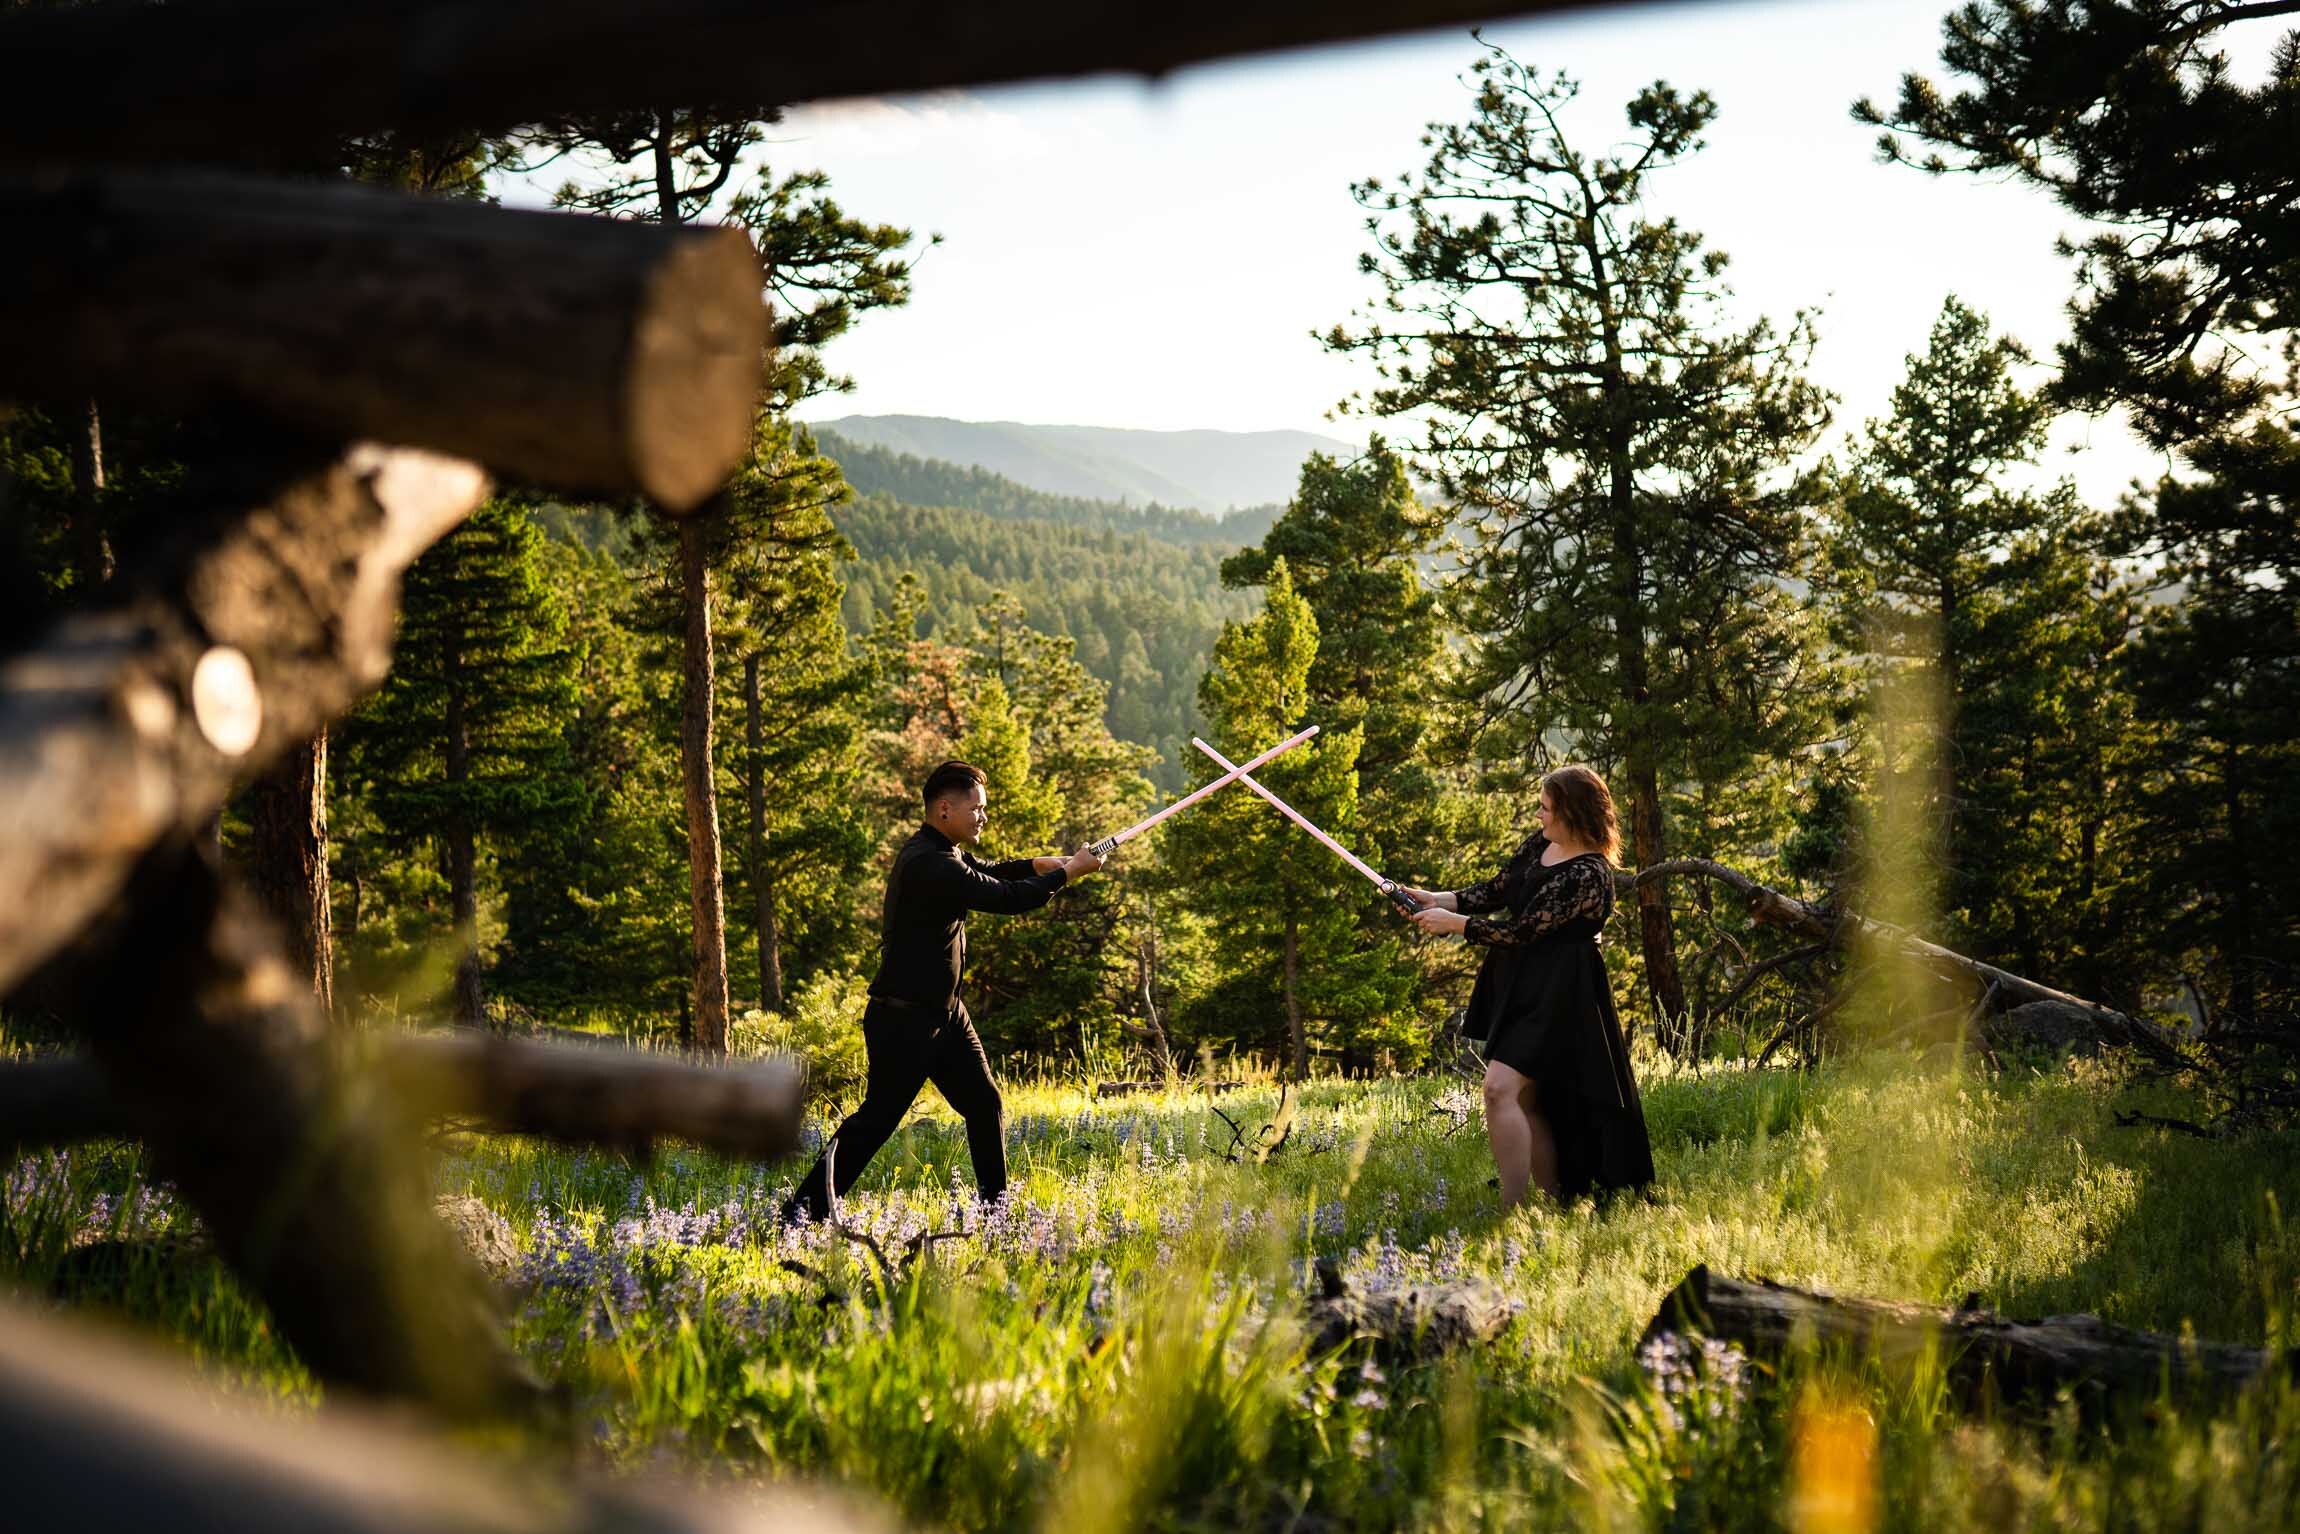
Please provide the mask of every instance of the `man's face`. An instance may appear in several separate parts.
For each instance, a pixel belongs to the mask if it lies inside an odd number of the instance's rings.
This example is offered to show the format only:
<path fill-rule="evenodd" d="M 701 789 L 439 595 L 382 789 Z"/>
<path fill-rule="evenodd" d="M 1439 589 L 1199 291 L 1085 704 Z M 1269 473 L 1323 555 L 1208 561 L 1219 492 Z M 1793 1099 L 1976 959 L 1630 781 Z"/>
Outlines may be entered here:
<path fill-rule="evenodd" d="M 985 790 L 981 784 L 969 784 L 964 791 L 947 793 L 937 800 L 934 821 L 936 828 L 954 841 L 970 846 L 978 844 L 987 825 L 988 816 Z"/>

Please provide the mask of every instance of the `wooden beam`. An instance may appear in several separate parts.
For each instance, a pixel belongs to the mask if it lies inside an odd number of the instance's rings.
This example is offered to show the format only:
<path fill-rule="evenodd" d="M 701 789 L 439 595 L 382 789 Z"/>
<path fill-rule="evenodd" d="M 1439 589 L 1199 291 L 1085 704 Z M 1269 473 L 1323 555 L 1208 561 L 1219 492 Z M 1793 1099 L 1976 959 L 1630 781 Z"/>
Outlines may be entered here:
<path fill-rule="evenodd" d="M 214 492 L 222 510 L 187 521 L 141 571 L 105 588 L 103 605 L 71 615 L 35 645 L 0 664 L 0 892 L 0 995 L 61 949 L 118 895 L 147 849 L 210 823 L 235 783 L 332 721 L 385 677 L 402 571 L 422 550 L 457 525 L 482 498 L 487 480 L 475 465 L 410 450 L 361 445 L 336 453 L 237 462 L 217 469 L 239 481 Z"/>
<path fill-rule="evenodd" d="M 117 400 L 168 408 L 245 406 L 329 440 L 367 439 L 446 452 L 533 482 L 576 491 L 641 492 L 674 512 L 690 509 L 719 487 L 749 447 L 768 336 L 761 273 L 750 237 L 735 228 L 682 228 L 400 195 L 359 187 L 205 173 L 54 172 L 0 181 L 0 397 Z"/>
<path fill-rule="evenodd" d="M 386 1052 L 379 1063 L 384 1078 L 419 1113 L 470 1118 L 493 1130 L 642 1152 L 662 1138 L 675 1138 L 731 1156 L 768 1160 L 786 1156 L 798 1147 L 805 1105 L 802 1070 L 781 1060 L 709 1066 L 677 1056 L 609 1046 L 564 1045 L 466 1035 L 406 1040 Z"/>
<path fill-rule="evenodd" d="M 311 1415 L 230 1400 L 161 1352 L 65 1318 L 0 1305 L 0 1480 L 7 1488 L 7 1524 L 27 1530 L 234 1530 L 249 1534 L 832 1534 L 886 1534 L 894 1525 L 826 1493 L 789 1485 L 718 1497 L 624 1478 L 613 1482 L 503 1455 L 484 1458 L 408 1424 L 333 1402 Z"/>
<path fill-rule="evenodd" d="M 570 114 L 712 106 L 757 112 L 797 102 L 1114 72 L 1154 77 L 1209 60 L 1429 28 L 1460 28 L 1501 15 L 1583 8 L 1579 0 L 1186 0 L 1112 6 L 1045 0 L 956 5 L 944 0 L 366 0 L 315 6 L 304 0 L 182 0 L 165 6 L 114 0 L 0 21 L 0 156 L 259 163 L 304 159 L 330 139 L 389 128 L 411 131 L 498 130 Z"/>
<path fill-rule="evenodd" d="M 248 893 L 223 884 L 201 838 L 186 837 L 147 856 L 117 907 L 102 916 L 60 966 L 86 1010 L 80 1028 L 123 1112 L 147 1145 L 156 1171 L 177 1185 L 232 1268 L 263 1302 L 280 1334 L 323 1383 L 371 1397 L 412 1401 L 464 1420 L 517 1414 L 537 1404 L 537 1387 L 502 1340 L 489 1289 L 466 1251 L 436 1216 L 422 1150 L 395 1098 L 346 1065 L 335 1028 L 294 966 L 275 925 Z"/>
<path fill-rule="evenodd" d="M 644 1153 L 668 1138 L 732 1156 L 772 1160 L 796 1150 L 803 1119 L 804 1078 L 796 1067 L 777 1060 L 718 1066 L 610 1045 L 575 1045 L 469 1035 L 417 1036 L 385 1043 L 370 1061 L 353 1061 L 389 1087 L 410 1117 L 465 1119 L 490 1132 L 538 1136 L 565 1143 Z M 83 1056 L 69 1055 L 0 1063 L 0 1149 L 20 1151 L 108 1138 L 135 1139 L 140 1130 L 97 1066 Z"/>

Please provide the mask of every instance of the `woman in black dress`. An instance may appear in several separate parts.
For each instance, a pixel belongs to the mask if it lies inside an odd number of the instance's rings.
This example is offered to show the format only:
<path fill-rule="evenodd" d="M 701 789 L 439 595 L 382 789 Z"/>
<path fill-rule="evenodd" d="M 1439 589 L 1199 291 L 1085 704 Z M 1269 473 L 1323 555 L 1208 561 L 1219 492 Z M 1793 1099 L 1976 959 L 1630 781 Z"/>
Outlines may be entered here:
<path fill-rule="evenodd" d="M 1472 994 L 1463 1033 L 1486 1044 L 1485 1115 L 1505 1208 L 1524 1201 L 1529 1182 L 1561 1202 L 1589 1192 L 1644 1187 L 1655 1175 L 1637 1089 L 1598 944 L 1613 906 L 1613 869 L 1619 841 L 1617 816 L 1605 782 L 1588 767 L 1568 765 L 1542 778 L 1536 829 L 1497 876 L 1456 892 L 1408 890 L 1426 908 L 1410 918 L 1430 933 L 1459 934 L 1487 951 Z M 1493 921 L 1471 914 L 1506 909 L 1509 915 Z"/>

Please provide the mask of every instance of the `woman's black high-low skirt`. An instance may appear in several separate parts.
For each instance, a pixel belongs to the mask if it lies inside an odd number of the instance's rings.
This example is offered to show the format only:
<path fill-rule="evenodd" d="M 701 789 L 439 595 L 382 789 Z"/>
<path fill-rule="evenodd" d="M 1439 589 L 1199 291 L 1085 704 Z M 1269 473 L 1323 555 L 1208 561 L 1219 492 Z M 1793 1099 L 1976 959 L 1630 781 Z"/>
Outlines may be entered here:
<path fill-rule="evenodd" d="M 1523 948 L 1492 948 L 1479 975 L 1464 1022 L 1464 1036 L 1485 1041 L 1485 1059 L 1502 1063 L 1535 1081 L 1539 1106 L 1554 1135 L 1562 1196 L 1568 1201 L 1587 1193 L 1642 1188 L 1654 1180 L 1652 1154 L 1634 1076 L 1599 946 L 1593 936 L 1563 934 Z"/>

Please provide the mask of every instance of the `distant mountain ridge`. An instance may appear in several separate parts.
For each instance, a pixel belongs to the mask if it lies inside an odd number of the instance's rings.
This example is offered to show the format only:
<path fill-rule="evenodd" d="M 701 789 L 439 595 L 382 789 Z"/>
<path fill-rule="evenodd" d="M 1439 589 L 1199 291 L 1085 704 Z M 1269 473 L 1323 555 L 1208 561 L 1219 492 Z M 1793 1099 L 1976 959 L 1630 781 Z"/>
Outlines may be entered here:
<path fill-rule="evenodd" d="M 852 416 L 809 424 L 854 444 L 990 471 L 1029 488 L 1060 496 L 1121 503 L 1195 509 L 1218 517 L 1232 509 L 1287 502 L 1295 492 L 1302 463 L 1315 451 L 1350 458 L 1358 451 L 1348 442 L 1299 431 L 1233 432 L 1206 430 L 1164 432 L 1083 426 L 1045 426 L 1011 422 L 973 422 L 926 416 Z"/>
<path fill-rule="evenodd" d="M 1211 545 L 1226 551 L 1263 539 L 1284 507 L 1276 504 L 1249 507 L 1220 518 L 1192 508 L 1173 508 L 1155 503 L 1140 505 L 1050 492 L 1029 487 L 986 469 L 928 458 L 853 441 L 827 426 L 812 429 L 819 449 L 838 462 L 847 481 L 862 499 L 881 497 L 907 506 L 959 508 L 1006 521 L 1041 521 L 1087 530 L 1139 535 L 1187 546 Z"/>

